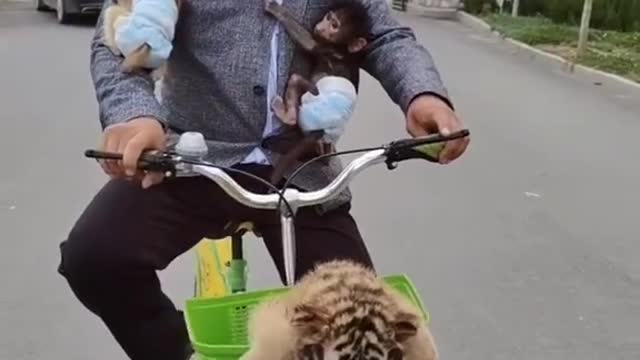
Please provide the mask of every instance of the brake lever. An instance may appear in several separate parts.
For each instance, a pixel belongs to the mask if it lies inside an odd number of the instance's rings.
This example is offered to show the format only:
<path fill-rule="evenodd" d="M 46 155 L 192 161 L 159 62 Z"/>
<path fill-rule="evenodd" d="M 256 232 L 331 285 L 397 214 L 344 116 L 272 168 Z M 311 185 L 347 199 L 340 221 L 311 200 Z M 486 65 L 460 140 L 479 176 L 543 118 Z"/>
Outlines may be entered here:
<path fill-rule="evenodd" d="M 176 166 L 177 159 L 176 155 L 170 152 L 148 151 L 143 153 L 142 153 L 138 162 L 138 168 L 142 170 L 156 172 L 160 172 L 164 173 L 166 177 L 174 177 L 176 173 Z M 122 160 L 123 155 L 119 153 L 107 152 L 90 149 L 85 151 L 85 157 L 92 158 L 99 160 Z"/>

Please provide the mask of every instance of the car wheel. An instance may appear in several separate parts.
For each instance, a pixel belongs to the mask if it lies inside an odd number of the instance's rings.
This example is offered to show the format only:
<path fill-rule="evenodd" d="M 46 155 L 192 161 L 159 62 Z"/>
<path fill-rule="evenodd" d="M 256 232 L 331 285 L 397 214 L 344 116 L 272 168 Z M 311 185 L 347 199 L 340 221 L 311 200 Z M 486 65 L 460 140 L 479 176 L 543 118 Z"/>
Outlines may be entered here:
<path fill-rule="evenodd" d="M 71 15 L 67 12 L 65 4 L 65 0 L 57 0 L 56 5 L 56 7 L 57 19 L 60 24 L 66 24 L 70 23 L 71 19 Z"/>
<path fill-rule="evenodd" d="M 39 11 L 50 11 L 51 9 L 45 4 L 43 0 L 35 0 L 36 6 L 36 10 Z"/>

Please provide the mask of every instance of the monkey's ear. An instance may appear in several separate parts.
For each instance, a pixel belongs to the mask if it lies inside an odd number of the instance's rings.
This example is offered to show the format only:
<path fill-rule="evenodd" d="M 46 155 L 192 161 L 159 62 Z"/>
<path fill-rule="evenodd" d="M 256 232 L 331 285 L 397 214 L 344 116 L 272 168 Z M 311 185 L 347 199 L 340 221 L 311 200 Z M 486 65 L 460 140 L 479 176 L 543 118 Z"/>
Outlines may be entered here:
<path fill-rule="evenodd" d="M 348 51 L 351 53 L 357 53 L 361 51 L 368 43 L 366 39 L 362 37 L 358 37 L 350 42 L 348 46 Z"/>
<path fill-rule="evenodd" d="M 417 328 L 418 320 L 414 314 L 408 313 L 401 313 L 397 315 L 397 316 L 393 326 L 395 333 L 395 337 L 396 341 L 403 342 L 416 335 L 418 330 Z"/>

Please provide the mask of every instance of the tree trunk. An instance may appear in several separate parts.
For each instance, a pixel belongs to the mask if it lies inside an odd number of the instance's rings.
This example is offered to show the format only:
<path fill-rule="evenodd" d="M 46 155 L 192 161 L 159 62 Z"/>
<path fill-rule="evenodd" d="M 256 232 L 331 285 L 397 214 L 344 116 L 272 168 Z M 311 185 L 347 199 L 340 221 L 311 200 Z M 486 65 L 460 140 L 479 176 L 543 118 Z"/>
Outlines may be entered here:
<path fill-rule="evenodd" d="M 577 51 L 576 56 L 578 59 L 584 53 L 588 40 L 589 29 L 593 4 L 593 0 L 585 0 L 583 10 L 580 31 Z"/>

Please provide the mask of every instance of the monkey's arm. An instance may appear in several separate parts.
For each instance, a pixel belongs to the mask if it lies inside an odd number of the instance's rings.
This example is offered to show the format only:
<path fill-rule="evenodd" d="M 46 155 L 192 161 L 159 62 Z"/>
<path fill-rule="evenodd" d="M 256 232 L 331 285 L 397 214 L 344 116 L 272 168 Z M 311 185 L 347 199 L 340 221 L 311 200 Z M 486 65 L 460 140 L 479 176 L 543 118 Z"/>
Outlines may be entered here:
<path fill-rule="evenodd" d="M 393 17 L 385 0 L 362 0 L 368 9 L 368 13 L 371 19 L 372 40 L 364 50 L 364 60 L 362 68 L 378 80 L 391 98 L 406 113 L 410 102 L 417 96 L 425 93 L 436 95 L 452 106 L 445 87 L 431 55 L 416 39 L 410 28 L 403 26 Z"/>
<path fill-rule="evenodd" d="M 147 72 L 137 73 L 123 73 L 120 68 L 122 58 L 114 54 L 103 42 L 105 9 L 99 16 L 91 44 L 90 59 L 90 71 L 99 107 L 99 118 L 103 128 L 109 125 L 127 121 L 131 119 L 144 116 L 154 118 L 164 124 L 166 123 L 163 118 L 160 106 L 154 94 L 154 83 L 151 77 Z M 112 4 L 111 0 L 105 0 L 103 9 Z"/>
<path fill-rule="evenodd" d="M 285 28 L 290 37 L 300 46 L 308 52 L 313 52 L 319 48 L 318 43 L 313 38 L 310 32 L 306 29 L 295 19 L 291 13 L 287 11 L 284 7 L 272 0 L 266 0 L 265 11 L 276 18 Z"/>

